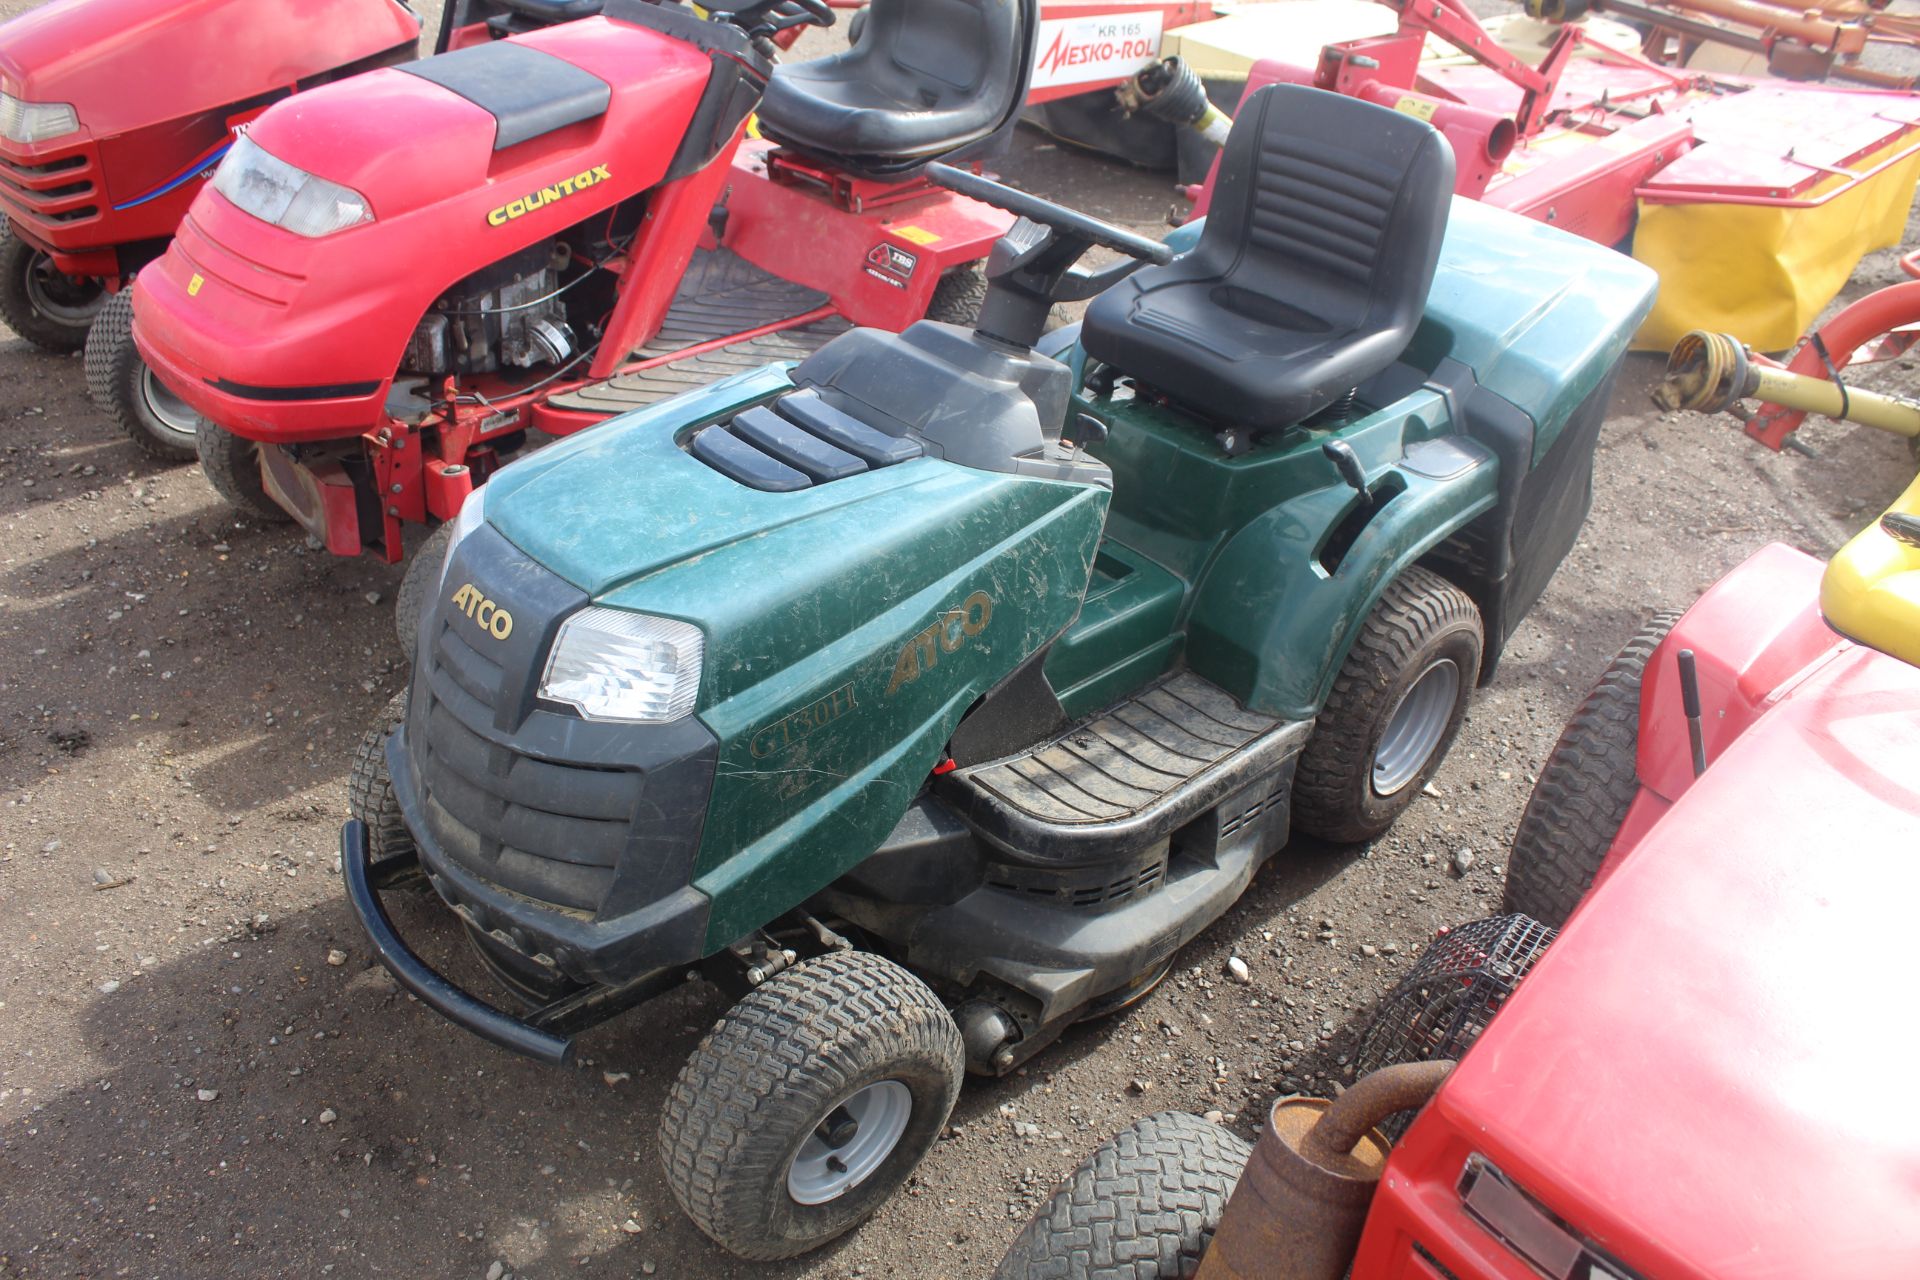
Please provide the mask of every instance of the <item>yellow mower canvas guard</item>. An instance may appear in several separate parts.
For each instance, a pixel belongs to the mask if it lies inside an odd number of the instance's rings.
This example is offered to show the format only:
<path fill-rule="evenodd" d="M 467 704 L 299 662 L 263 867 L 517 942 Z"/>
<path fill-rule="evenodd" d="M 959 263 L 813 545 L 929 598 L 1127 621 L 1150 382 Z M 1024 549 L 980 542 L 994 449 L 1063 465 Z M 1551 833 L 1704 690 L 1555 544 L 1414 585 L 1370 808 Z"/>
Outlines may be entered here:
<path fill-rule="evenodd" d="M 1640 199 L 1632 256 L 1659 271 L 1662 286 L 1654 310 L 1632 344 L 1639 350 L 1666 350 L 1689 330 L 1702 329 L 1731 333 L 1758 351 L 1782 351 L 1793 347 L 1867 253 L 1900 243 L 1920 175 L 1920 150 L 1903 156 L 1915 139 L 1905 135 L 1854 165 L 1858 178 L 1839 173 L 1822 180 L 1793 205 Z"/>

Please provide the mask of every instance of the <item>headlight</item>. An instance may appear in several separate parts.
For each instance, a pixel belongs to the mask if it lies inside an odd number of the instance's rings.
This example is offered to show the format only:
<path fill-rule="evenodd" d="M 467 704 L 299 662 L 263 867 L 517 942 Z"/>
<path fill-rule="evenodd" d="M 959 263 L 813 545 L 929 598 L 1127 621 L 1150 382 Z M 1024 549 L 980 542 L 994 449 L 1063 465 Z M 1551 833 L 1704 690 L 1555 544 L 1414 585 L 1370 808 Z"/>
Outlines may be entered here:
<path fill-rule="evenodd" d="M 485 500 L 486 488 L 482 486 L 471 491 L 451 525 L 451 533 L 445 554 L 439 567 L 437 581 L 443 586 L 455 552 L 462 542 L 485 523 Z"/>
<path fill-rule="evenodd" d="M 691 713 L 698 693 L 704 637 L 698 628 L 684 622 L 614 609 L 589 607 L 565 619 L 559 631 L 541 683 L 540 696 L 576 708 L 584 718 L 642 723 L 668 723 Z"/>
<path fill-rule="evenodd" d="M 353 190 L 310 174 L 275 157 L 242 134 L 219 164 L 212 186 L 240 209 L 268 223 L 305 237 L 318 238 L 373 219 L 365 198 Z"/>
<path fill-rule="evenodd" d="M 60 103 L 28 103 L 0 92 L 0 136 L 21 143 L 35 143 L 76 131 L 80 126 L 74 106 Z"/>

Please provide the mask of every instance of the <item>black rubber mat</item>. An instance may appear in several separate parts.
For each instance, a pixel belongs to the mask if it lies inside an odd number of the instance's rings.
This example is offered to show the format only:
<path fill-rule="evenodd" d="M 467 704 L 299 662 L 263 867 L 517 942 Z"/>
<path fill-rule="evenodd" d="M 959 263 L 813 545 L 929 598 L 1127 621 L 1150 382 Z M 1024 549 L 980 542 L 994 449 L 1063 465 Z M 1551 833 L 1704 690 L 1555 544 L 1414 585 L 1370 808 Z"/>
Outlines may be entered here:
<path fill-rule="evenodd" d="M 782 279 L 723 249 L 696 253 L 657 336 L 630 356 L 634 360 L 655 358 L 804 314 L 826 304 L 829 296 Z M 793 329 L 779 331 L 592 385 L 553 399 L 556 408 L 592 412 L 616 413 L 650 404 L 730 375 L 778 361 L 801 359 L 850 326 L 836 315 Z"/>
<path fill-rule="evenodd" d="M 1121 821 L 1154 805 L 1157 801 L 1281 724 L 1279 720 L 1247 711 L 1232 696 L 1193 673 L 1183 671 L 1108 709 L 1097 718 L 1022 755 L 960 771 L 955 777 L 986 803 L 1010 808 L 1040 822 L 1052 825 L 1104 824 Z"/>

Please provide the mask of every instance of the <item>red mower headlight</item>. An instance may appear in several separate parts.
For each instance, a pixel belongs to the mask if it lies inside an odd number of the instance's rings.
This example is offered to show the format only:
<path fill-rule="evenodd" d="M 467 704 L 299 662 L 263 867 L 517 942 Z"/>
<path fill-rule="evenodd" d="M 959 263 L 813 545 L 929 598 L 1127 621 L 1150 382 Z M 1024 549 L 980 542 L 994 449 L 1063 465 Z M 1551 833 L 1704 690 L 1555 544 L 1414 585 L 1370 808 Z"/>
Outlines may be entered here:
<path fill-rule="evenodd" d="M 19 143 L 30 144 L 58 137 L 79 130 L 79 121 L 74 106 L 62 103 L 29 103 L 0 92 L 0 136 Z"/>
<path fill-rule="evenodd" d="M 365 197 L 348 188 L 308 173 L 273 156 L 243 134 L 219 164 L 213 184 L 215 190 L 247 214 L 301 236 L 319 238 L 374 219 Z"/>

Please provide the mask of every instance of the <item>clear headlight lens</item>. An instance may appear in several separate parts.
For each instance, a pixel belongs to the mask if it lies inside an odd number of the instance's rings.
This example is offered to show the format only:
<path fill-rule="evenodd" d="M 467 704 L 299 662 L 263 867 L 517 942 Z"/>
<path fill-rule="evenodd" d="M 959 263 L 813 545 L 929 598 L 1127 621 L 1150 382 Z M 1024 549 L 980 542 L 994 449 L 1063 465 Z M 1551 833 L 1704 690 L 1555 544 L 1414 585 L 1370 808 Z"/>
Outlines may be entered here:
<path fill-rule="evenodd" d="M 455 552 L 463 541 L 485 523 L 485 500 L 486 488 L 482 486 L 471 491 L 453 521 L 450 538 L 438 572 L 438 581 L 443 587 Z"/>
<path fill-rule="evenodd" d="M 374 219 L 365 198 L 351 189 L 310 174 L 271 155 L 243 134 L 220 162 L 212 186 L 240 209 L 266 222 L 307 238 L 319 238 Z"/>
<path fill-rule="evenodd" d="M 574 707 L 584 718 L 641 723 L 669 723 L 692 712 L 698 693 L 704 640 L 699 629 L 684 622 L 595 606 L 582 610 L 563 621 L 539 688 L 542 697 Z"/>
<path fill-rule="evenodd" d="M 0 136 L 21 143 L 36 143 L 79 130 L 79 121 L 73 105 L 60 103 L 29 103 L 0 92 Z"/>

